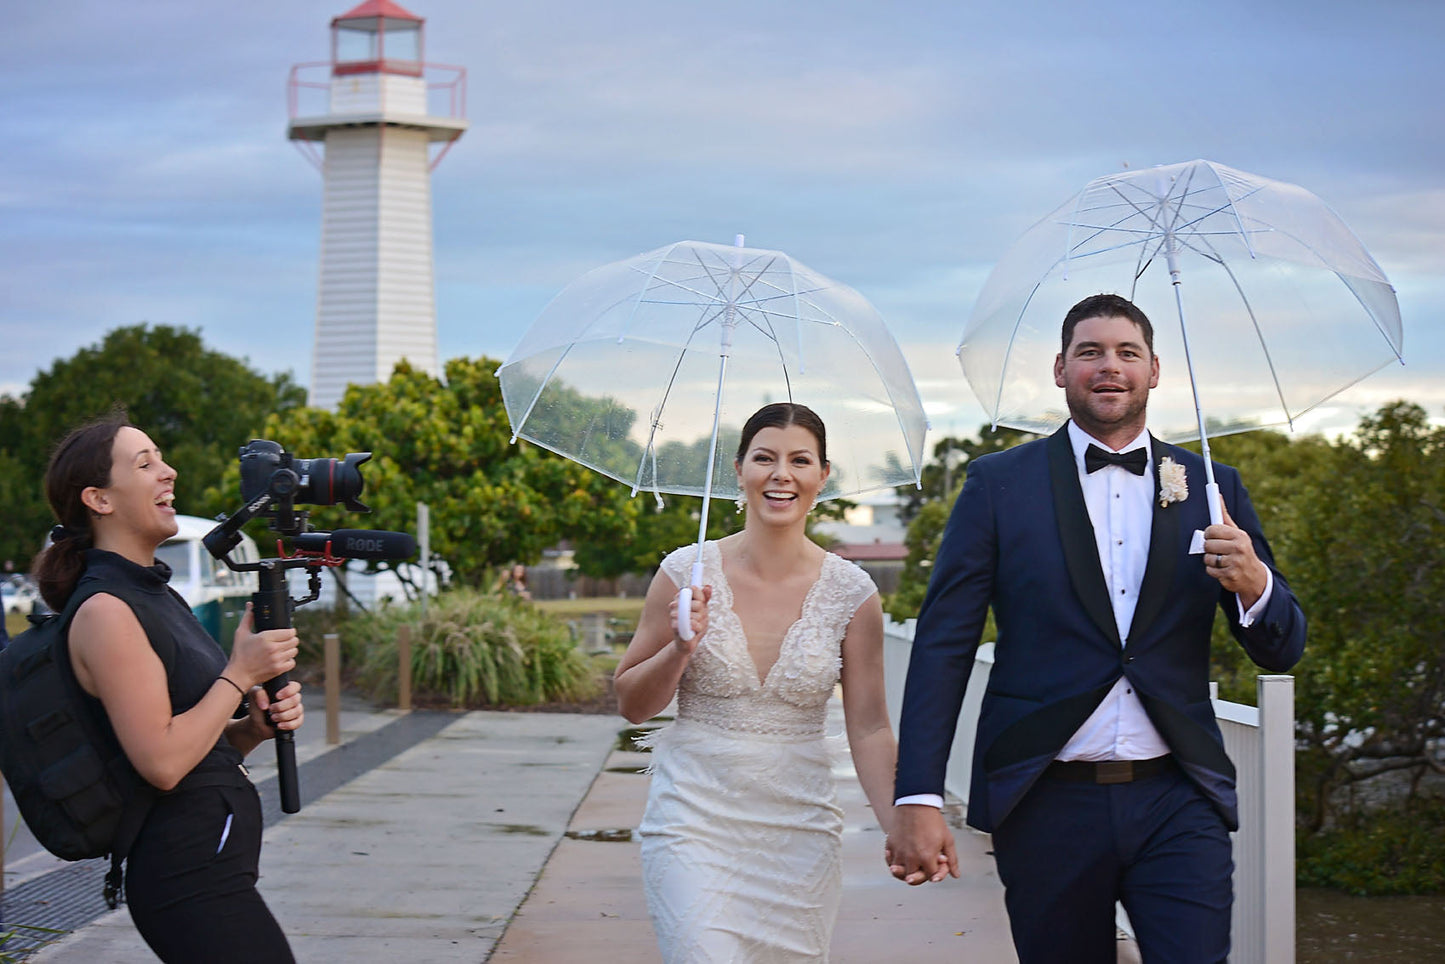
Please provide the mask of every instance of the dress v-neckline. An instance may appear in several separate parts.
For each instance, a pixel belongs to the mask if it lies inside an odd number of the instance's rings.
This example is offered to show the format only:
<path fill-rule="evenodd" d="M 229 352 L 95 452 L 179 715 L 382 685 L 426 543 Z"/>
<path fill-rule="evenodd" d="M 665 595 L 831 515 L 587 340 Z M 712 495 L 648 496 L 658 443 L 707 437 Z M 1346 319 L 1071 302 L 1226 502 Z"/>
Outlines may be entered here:
<path fill-rule="evenodd" d="M 803 599 L 798 616 L 787 628 L 779 645 L 778 653 L 766 674 L 761 673 L 751 651 L 750 644 L 741 619 L 734 607 L 734 594 L 723 565 L 721 548 L 715 540 L 709 545 L 716 554 L 717 569 L 721 583 L 726 589 L 725 608 L 737 627 L 737 637 L 741 642 L 742 653 L 759 692 L 764 691 L 781 661 L 797 627 L 804 621 L 818 587 L 822 584 L 831 553 L 825 553 L 817 578 L 809 588 Z"/>

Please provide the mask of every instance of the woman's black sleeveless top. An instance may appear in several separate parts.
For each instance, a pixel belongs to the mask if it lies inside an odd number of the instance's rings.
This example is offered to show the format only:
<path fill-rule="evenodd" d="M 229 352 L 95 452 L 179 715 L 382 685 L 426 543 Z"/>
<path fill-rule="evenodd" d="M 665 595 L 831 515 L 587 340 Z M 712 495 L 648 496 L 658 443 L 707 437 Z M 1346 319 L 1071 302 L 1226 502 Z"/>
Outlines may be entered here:
<path fill-rule="evenodd" d="M 167 584 L 172 572 L 164 562 L 156 561 L 152 566 L 143 567 L 113 552 L 92 548 L 84 552 L 85 568 L 80 582 L 97 580 L 104 585 L 123 585 L 129 590 L 124 598 L 135 610 L 144 607 L 144 618 L 137 612 L 143 626 L 163 627 L 174 643 L 174 656 L 167 679 L 172 715 L 178 715 L 192 708 L 203 698 L 227 665 L 226 655 L 197 619 L 187 603 Z M 243 756 L 223 735 L 192 772 L 234 768 L 242 762 Z"/>

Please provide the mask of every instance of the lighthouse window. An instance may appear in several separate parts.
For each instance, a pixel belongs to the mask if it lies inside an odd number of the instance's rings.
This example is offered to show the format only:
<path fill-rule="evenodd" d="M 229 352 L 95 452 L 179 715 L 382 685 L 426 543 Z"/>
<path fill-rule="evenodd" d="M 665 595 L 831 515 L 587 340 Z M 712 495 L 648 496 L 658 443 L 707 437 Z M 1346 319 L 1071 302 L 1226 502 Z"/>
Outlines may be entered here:
<path fill-rule="evenodd" d="M 383 54 L 388 61 L 421 61 L 420 42 L 420 31 L 414 23 L 400 24 L 386 23 Z"/>
<path fill-rule="evenodd" d="M 341 62 L 373 62 L 379 59 L 378 33 L 374 30 L 358 29 L 341 27 L 336 32 L 336 61 Z"/>

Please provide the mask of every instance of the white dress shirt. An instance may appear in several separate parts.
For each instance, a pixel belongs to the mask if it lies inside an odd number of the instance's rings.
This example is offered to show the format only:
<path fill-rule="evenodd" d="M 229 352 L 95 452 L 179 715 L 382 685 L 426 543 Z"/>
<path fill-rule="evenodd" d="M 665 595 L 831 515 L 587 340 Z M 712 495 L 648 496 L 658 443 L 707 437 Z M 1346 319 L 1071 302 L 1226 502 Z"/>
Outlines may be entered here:
<path fill-rule="evenodd" d="M 1072 421 L 1068 423 L 1069 437 L 1118 631 L 1125 648 L 1147 562 L 1153 514 L 1154 475 L 1151 470 L 1137 476 L 1121 466 L 1108 465 L 1088 474 L 1083 457 L 1090 443 L 1115 452 L 1088 435 Z M 1121 676 L 1089 718 L 1084 722 L 1056 756 L 1061 760 L 1141 760 L 1169 754 L 1168 745 L 1152 724 L 1127 677 Z M 1153 463 L 1151 441 L 1146 430 L 1118 452 L 1144 447 L 1150 467 Z"/>

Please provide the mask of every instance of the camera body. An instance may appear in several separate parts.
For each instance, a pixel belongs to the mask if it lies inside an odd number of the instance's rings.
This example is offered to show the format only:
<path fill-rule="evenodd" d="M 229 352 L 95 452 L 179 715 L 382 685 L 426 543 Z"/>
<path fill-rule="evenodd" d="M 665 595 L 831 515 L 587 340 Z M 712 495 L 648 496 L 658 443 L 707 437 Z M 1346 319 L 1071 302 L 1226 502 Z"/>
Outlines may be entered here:
<path fill-rule="evenodd" d="M 370 512 L 359 499 L 364 483 L 359 466 L 371 458 L 371 453 L 348 453 L 343 459 L 327 458 L 300 459 L 287 452 L 275 441 L 255 439 L 240 449 L 241 498 L 248 507 L 265 498 L 268 504 L 257 512 L 270 518 L 272 528 L 284 535 L 295 536 L 304 531 L 306 512 L 295 512 L 294 504 L 325 505 L 342 504 L 351 512 Z"/>

